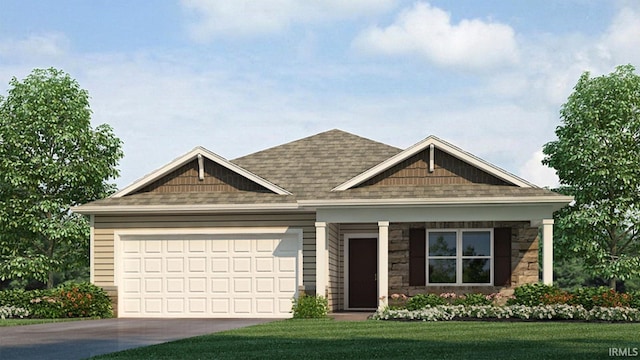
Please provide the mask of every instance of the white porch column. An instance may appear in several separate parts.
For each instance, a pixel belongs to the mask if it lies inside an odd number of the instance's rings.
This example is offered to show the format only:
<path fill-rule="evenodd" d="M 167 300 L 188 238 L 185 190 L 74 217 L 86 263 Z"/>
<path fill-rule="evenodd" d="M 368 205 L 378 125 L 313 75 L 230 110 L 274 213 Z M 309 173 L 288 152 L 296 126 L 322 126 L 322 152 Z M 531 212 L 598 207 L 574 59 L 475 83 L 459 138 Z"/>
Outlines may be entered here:
<path fill-rule="evenodd" d="M 379 221 L 378 224 L 379 229 L 378 244 L 378 269 L 377 274 L 379 306 L 383 306 L 388 304 L 388 253 L 389 231 L 389 221 Z"/>
<path fill-rule="evenodd" d="M 542 221 L 543 233 L 542 231 L 543 239 L 543 283 L 545 284 L 552 285 L 553 281 L 553 229 L 554 219 L 543 219 Z"/>
<path fill-rule="evenodd" d="M 326 222 L 315 222 L 316 232 L 316 294 L 325 297 L 327 296 L 328 265 L 327 242 Z"/>

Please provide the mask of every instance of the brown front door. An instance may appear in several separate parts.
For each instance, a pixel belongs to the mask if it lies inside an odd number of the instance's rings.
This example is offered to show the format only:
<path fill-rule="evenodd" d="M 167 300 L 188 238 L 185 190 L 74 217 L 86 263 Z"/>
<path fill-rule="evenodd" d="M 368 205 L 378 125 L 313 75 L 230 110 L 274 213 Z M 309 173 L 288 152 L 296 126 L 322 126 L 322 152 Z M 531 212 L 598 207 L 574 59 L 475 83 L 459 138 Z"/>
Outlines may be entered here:
<path fill-rule="evenodd" d="M 351 308 L 377 308 L 377 238 L 351 238 L 348 245 L 349 249 L 348 262 L 349 260 L 349 270 L 348 286 L 349 284 L 348 305 Z"/>

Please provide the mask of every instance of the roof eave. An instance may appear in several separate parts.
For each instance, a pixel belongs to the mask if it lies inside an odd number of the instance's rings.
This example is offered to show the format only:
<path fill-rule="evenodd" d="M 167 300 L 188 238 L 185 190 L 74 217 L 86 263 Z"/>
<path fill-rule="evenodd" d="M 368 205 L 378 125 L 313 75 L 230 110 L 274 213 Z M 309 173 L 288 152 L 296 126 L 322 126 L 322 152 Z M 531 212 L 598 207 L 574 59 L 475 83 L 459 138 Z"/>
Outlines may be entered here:
<path fill-rule="evenodd" d="M 567 205 L 573 201 L 573 197 L 569 196 L 503 196 L 501 197 L 453 197 L 431 198 L 412 198 L 390 199 L 344 199 L 322 200 L 299 200 L 298 203 L 303 207 L 339 207 L 346 206 L 355 207 L 378 206 L 396 206 L 400 207 L 413 206 L 453 206 L 476 205 L 505 205 L 528 204 L 554 204 L 563 206 Z"/>
<path fill-rule="evenodd" d="M 213 213 L 224 212 L 257 212 L 294 211 L 301 210 L 300 206 L 296 203 L 285 203 L 271 204 L 266 203 L 262 204 L 213 204 L 191 205 L 84 205 L 72 208 L 71 211 L 84 215 L 115 214 L 141 214 L 145 213 L 162 214 L 176 213 L 187 214 Z"/>

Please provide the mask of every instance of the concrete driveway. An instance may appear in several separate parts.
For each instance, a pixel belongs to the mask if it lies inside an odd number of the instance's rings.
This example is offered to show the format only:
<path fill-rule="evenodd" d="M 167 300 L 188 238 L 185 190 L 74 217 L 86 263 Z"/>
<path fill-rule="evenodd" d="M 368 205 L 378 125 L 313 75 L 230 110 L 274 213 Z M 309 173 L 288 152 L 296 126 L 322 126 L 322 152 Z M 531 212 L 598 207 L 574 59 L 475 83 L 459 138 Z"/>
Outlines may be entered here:
<path fill-rule="evenodd" d="M 83 359 L 93 356 L 196 336 L 273 321 L 272 319 L 106 319 L 104 320 L 87 320 L 57 323 L 4 327 L 0 327 L 0 359 Z"/>

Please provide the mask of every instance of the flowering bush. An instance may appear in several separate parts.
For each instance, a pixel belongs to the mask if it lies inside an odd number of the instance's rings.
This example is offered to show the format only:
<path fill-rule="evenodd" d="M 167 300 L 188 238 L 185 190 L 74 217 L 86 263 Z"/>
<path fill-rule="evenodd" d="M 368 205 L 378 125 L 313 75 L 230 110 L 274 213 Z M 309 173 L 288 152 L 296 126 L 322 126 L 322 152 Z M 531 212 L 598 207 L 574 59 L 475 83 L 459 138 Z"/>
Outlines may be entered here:
<path fill-rule="evenodd" d="M 39 318 L 95 317 L 104 318 L 113 316 L 111 302 L 105 291 L 101 288 L 89 283 L 71 283 L 62 285 L 54 289 L 26 291 L 24 290 L 10 290 L 0 291 L 0 305 L 17 307 L 28 310 L 29 316 Z"/>
<path fill-rule="evenodd" d="M 21 318 L 28 317 L 29 315 L 29 311 L 23 308 L 12 306 L 0 306 L 0 319 L 4 320 L 10 318 Z"/>
<path fill-rule="evenodd" d="M 640 322 L 640 310 L 627 307 L 594 307 L 590 311 L 579 305 L 554 304 L 533 306 L 519 305 L 495 306 L 491 305 L 474 305 L 470 306 L 458 305 L 444 305 L 430 306 L 416 310 L 394 310 L 387 308 L 380 309 L 374 314 L 373 319 L 382 320 L 406 320 L 439 321 L 470 318 L 487 319 L 487 318 L 504 319 L 541 320 L 567 319 L 593 321 L 625 321 Z"/>
<path fill-rule="evenodd" d="M 588 287 L 580 288 L 572 292 L 568 292 L 560 289 L 554 286 L 541 284 L 526 284 L 515 289 L 514 294 L 514 298 L 507 302 L 508 306 L 517 304 L 533 306 L 538 305 L 561 304 L 580 305 L 589 310 L 596 306 L 605 307 L 640 307 L 640 298 L 636 299 L 634 294 L 620 293 L 606 287 Z"/>
<path fill-rule="evenodd" d="M 406 308 L 409 310 L 418 310 L 430 306 L 444 305 L 448 303 L 444 298 L 435 294 L 418 294 L 413 296 L 407 301 Z"/>

